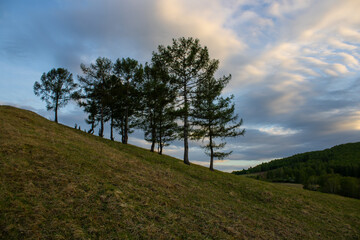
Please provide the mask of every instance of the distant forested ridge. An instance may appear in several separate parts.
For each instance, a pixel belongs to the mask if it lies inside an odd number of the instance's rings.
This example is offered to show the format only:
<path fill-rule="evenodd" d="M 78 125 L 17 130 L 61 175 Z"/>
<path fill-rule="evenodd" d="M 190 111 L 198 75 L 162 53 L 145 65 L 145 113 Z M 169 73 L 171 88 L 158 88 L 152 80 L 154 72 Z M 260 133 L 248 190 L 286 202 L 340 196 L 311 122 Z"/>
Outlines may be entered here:
<path fill-rule="evenodd" d="M 261 164 L 249 169 L 240 171 L 235 171 L 232 173 L 238 175 L 249 174 L 256 174 L 256 178 L 274 182 L 282 182 L 299 183 L 303 184 L 306 189 L 338 194 L 349 197 L 360 198 L 360 142 L 356 143 L 350 143 L 336 146 L 332 148 L 321 151 L 308 152 L 281 159 L 271 161 L 271 162 Z"/>

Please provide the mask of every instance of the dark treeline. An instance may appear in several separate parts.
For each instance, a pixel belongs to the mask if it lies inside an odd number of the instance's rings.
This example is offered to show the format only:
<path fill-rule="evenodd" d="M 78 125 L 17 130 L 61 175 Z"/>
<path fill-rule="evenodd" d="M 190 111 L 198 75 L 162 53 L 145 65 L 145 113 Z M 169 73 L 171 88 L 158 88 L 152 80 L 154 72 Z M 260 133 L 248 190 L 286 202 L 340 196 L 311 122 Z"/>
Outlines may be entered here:
<path fill-rule="evenodd" d="M 81 64 L 82 74 L 78 76 L 79 83 L 73 83 L 72 75 L 69 73 L 66 80 L 53 69 L 46 76 L 45 72 L 40 83 L 36 82 L 34 86 L 34 92 L 43 98 L 55 112 L 56 122 L 58 106 L 64 106 L 70 98 L 74 99 L 88 115 L 86 121 L 90 126 L 89 133 L 93 134 L 97 126 L 99 130 L 98 135 L 104 137 L 104 124 L 110 122 L 110 139 L 114 141 L 114 131 L 118 131 L 121 136 L 121 143 L 128 144 L 129 135 L 136 129 L 143 129 L 145 140 L 151 143 L 150 151 L 162 154 L 163 148 L 176 139 L 184 141 L 184 163 L 189 165 L 189 140 L 207 140 L 206 152 L 210 157 L 210 169 L 213 170 L 213 162 L 214 158 L 222 159 L 232 153 L 219 151 L 225 146 L 224 138 L 244 135 L 244 130 L 240 128 L 242 121 L 236 114 L 232 96 L 222 98 L 221 93 L 232 77 L 230 75 L 217 78 L 215 76 L 220 61 L 210 58 L 207 48 L 201 46 L 198 39 L 188 38 L 174 39 L 171 46 L 159 46 L 157 52 L 153 52 L 152 60 L 144 66 L 134 59 L 128 58 L 120 58 L 113 62 L 109 58 L 99 57 L 96 62 L 88 65 Z M 62 101 L 55 102 L 59 99 L 58 95 L 65 96 Z"/>
<path fill-rule="evenodd" d="M 296 155 L 286 158 L 272 161 L 267 163 L 263 163 L 247 170 L 238 171 L 233 173 L 238 175 L 255 173 L 259 173 L 256 177 L 260 179 L 276 182 L 284 182 L 299 183 L 303 184 L 306 189 L 338 194 L 349 197 L 360 198 L 360 143 L 350 143 L 341 145 L 322 151 L 310 152 Z"/>

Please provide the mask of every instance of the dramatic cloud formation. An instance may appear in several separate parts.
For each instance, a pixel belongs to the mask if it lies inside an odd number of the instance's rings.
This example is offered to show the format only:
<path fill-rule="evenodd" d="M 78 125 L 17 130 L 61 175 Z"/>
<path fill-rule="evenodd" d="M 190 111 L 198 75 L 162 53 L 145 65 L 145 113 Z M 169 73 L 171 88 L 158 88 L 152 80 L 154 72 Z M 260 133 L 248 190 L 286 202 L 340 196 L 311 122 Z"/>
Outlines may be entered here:
<path fill-rule="evenodd" d="M 203 46 L 208 46 L 211 56 L 220 60 L 219 75 L 231 73 L 233 78 L 224 94 L 235 94 L 238 114 L 245 120 L 246 136 L 229 140 L 227 148 L 235 152 L 228 160 L 214 164 L 220 169 L 229 171 L 254 165 L 260 162 L 301 152 L 326 148 L 338 144 L 360 140 L 360 50 L 360 0 L 330 0 L 326 1 L 306 0 L 226 0 L 152 0 L 146 1 L 138 0 L 128 1 L 122 0 L 40 1 L 27 1 L 13 0 L 0 2 L 0 103 L 30 108 L 48 118 L 53 115 L 43 110 L 45 105 L 32 94 L 32 85 L 43 73 L 54 67 L 66 67 L 76 75 L 80 73 L 80 63 L 88 64 L 101 55 L 114 60 L 119 57 L 133 57 L 144 63 L 149 60 L 159 44 L 167 45 L 171 43 L 171 39 L 183 36 L 199 38 Z M 79 108 L 73 105 L 61 110 L 60 121 L 71 126 L 77 123 L 85 127 L 83 120 L 85 116 Z M 207 158 L 200 147 L 202 142 L 191 144 L 191 159 L 206 164 Z M 182 142 L 175 142 L 165 153 L 182 158 Z M 141 132 L 136 132 L 130 140 L 134 144 L 147 146 Z"/>

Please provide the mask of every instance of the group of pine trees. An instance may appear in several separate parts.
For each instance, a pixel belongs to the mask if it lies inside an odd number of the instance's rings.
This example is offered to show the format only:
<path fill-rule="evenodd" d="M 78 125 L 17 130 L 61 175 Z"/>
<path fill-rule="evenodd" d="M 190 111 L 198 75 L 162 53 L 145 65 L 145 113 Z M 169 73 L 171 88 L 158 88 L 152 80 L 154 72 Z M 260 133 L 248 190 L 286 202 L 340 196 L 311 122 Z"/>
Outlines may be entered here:
<path fill-rule="evenodd" d="M 121 142 L 127 145 L 130 132 L 135 128 L 143 129 L 145 140 L 151 142 L 151 151 L 154 152 L 156 147 L 159 154 L 162 154 L 163 148 L 175 139 L 184 140 L 184 163 L 189 165 L 189 139 L 207 141 L 206 152 L 210 157 L 210 167 L 212 171 L 214 158 L 224 158 L 232 152 L 220 152 L 225 145 L 224 138 L 244 135 L 244 129 L 241 129 L 242 121 L 236 114 L 232 96 L 226 97 L 221 96 L 223 90 L 230 80 L 232 76 L 214 77 L 219 65 L 219 61 L 210 58 L 207 48 L 201 46 L 198 39 L 188 38 L 173 39 L 172 45 L 167 47 L 160 45 L 157 52 L 153 52 L 152 61 L 144 66 L 134 59 L 128 58 L 117 59 L 114 63 L 109 59 L 100 57 L 93 63 L 88 66 L 81 64 L 82 75 L 78 76 L 78 84 L 73 81 L 72 74 L 63 68 L 53 69 L 41 77 L 41 83 L 35 81 L 34 88 L 34 93 L 47 102 L 47 109 L 55 111 L 55 119 L 57 123 L 57 112 L 58 108 L 65 105 L 70 99 L 74 99 L 84 110 L 88 115 L 86 120 L 90 127 L 89 133 L 93 133 L 95 129 L 99 124 L 99 136 L 104 137 L 104 124 L 110 121 L 110 139 L 114 140 L 113 129 L 118 130 L 121 136 Z"/>

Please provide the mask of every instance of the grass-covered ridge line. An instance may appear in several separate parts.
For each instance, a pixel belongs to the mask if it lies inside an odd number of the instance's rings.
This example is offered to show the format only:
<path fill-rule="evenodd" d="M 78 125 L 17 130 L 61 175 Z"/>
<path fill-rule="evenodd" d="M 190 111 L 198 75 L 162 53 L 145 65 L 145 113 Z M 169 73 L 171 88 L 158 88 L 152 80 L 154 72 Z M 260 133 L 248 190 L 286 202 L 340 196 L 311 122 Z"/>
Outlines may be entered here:
<path fill-rule="evenodd" d="M 117 143 L 51 122 L 31 112 L 6 106 L 0 106 L 0 239 L 116 239 L 137 238 L 160 239 L 242 239 L 246 238 L 269 239 L 358 239 L 360 235 L 360 201 L 339 196 L 308 191 L 255 180 L 217 171 L 211 172 L 207 168 L 195 165 L 187 166 L 177 159 L 166 156 L 162 156 L 134 146 Z"/>

